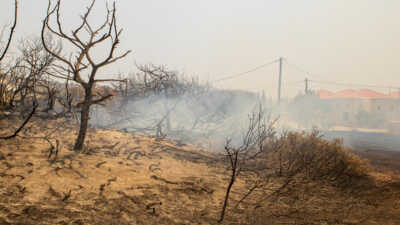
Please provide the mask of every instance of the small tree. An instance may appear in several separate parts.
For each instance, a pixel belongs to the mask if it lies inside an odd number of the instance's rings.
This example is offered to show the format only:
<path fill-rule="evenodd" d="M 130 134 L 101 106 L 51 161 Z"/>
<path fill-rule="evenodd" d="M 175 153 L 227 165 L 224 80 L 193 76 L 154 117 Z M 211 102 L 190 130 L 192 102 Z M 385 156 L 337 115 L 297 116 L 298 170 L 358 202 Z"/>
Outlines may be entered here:
<path fill-rule="evenodd" d="M 47 89 L 49 88 L 53 90 L 51 94 L 48 90 L 48 94 L 45 98 L 55 95 L 55 88 L 50 88 L 53 82 L 50 79 L 49 74 L 51 74 L 55 66 L 56 58 L 44 50 L 40 38 L 30 39 L 22 40 L 20 47 L 21 56 L 16 59 L 14 64 L 7 73 L 9 83 L 12 83 L 13 89 L 9 102 L 9 108 L 13 108 L 17 105 L 13 104 L 18 101 L 20 110 L 25 108 L 26 99 L 30 96 L 35 99 L 36 102 L 38 99 L 46 95 L 40 90 L 44 88 Z M 61 45 L 52 44 L 50 48 L 54 52 L 60 53 L 61 49 Z"/>
<path fill-rule="evenodd" d="M 96 79 L 96 74 L 100 69 L 121 59 L 128 55 L 131 51 L 127 51 L 120 55 L 114 56 L 117 47 L 120 41 L 119 37 L 123 31 L 117 27 L 115 1 L 111 9 L 107 8 L 107 12 L 104 23 L 97 28 L 95 28 L 89 23 L 88 18 L 91 13 L 96 0 L 93 0 L 91 4 L 86 11 L 81 17 L 81 24 L 69 34 L 63 29 L 61 16 L 60 12 L 61 0 L 57 0 L 55 6 L 52 7 L 51 0 L 49 0 L 46 16 L 43 22 L 41 35 L 43 44 L 45 49 L 62 63 L 66 72 L 72 73 L 72 78 L 65 76 L 61 77 L 65 79 L 70 79 L 80 84 L 84 91 L 84 100 L 79 105 L 81 109 L 80 116 L 80 127 L 78 136 L 75 143 L 74 148 L 77 151 L 82 150 L 88 125 L 89 113 L 91 105 L 100 103 L 113 95 L 107 95 L 94 99 L 93 91 L 96 83 L 100 82 L 121 81 L 114 79 Z M 79 51 L 73 53 L 69 59 L 53 51 L 49 48 L 45 36 L 47 31 L 64 41 L 68 42 Z M 106 57 L 101 62 L 95 62 L 91 53 L 97 46 L 110 40 L 111 44 Z M 55 16 L 55 28 L 50 24 L 50 20 Z M 87 80 L 82 76 L 87 73 Z"/>
<path fill-rule="evenodd" d="M 230 180 L 225 193 L 225 196 L 220 216 L 218 223 L 220 223 L 224 220 L 225 214 L 226 209 L 228 205 L 229 197 L 232 188 L 237 178 L 243 170 L 251 170 L 254 166 L 258 156 L 264 153 L 265 144 L 267 140 L 275 136 L 275 131 L 274 127 L 277 120 L 270 120 L 266 118 L 265 113 L 261 105 L 260 104 L 258 110 L 252 112 L 249 117 L 249 122 L 248 127 L 243 136 L 242 143 L 238 146 L 233 146 L 231 140 L 232 139 L 228 139 L 225 145 L 225 152 L 229 162 L 230 176 Z"/>

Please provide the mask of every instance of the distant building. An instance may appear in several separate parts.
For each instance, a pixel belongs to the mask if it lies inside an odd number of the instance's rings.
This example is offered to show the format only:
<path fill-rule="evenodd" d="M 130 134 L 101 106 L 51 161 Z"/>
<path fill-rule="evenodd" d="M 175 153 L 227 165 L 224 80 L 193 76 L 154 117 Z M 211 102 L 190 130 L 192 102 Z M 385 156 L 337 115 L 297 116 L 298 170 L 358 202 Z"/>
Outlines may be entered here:
<path fill-rule="evenodd" d="M 335 125 L 339 125 L 355 127 L 376 128 L 389 128 L 400 121 L 400 93 L 396 92 L 389 94 L 384 94 L 368 89 L 352 90 L 354 89 L 348 89 L 337 92 L 331 92 L 327 90 L 320 90 L 316 92 L 320 99 L 332 106 L 331 112 L 327 115 L 327 119 L 334 121 Z"/>

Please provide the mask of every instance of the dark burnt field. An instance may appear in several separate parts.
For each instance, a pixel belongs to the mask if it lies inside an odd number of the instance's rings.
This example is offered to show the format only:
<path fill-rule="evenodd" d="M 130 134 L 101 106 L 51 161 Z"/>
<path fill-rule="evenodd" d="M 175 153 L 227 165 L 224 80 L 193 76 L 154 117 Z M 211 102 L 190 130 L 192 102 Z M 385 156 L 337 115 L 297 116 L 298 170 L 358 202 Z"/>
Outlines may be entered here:
<path fill-rule="evenodd" d="M 363 158 L 368 160 L 372 166 L 374 166 L 377 170 L 386 172 L 391 171 L 400 176 L 400 136 L 391 134 L 383 133 L 371 133 L 355 131 L 324 131 L 323 134 L 325 138 L 331 139 L 338 138 L 342 139 L 345 145 L 350 147 L 354 152 Z"/>

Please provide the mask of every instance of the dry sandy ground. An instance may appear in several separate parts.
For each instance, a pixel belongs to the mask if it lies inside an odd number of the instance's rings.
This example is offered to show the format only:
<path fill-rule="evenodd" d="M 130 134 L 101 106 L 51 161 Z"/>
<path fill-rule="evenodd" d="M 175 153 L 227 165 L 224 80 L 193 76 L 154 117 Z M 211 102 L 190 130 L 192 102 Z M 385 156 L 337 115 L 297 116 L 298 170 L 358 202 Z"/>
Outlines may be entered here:
<path fill-rule="evenodd" d="M 229 176 L 218 157 L 197 147 L 173 141 L 163 140 L 129 134 L 114 130 L 89 130 L 87 144 L 84 153 L 77 154 L 72 151 L 73 141 L 76 134 L 76 127 L 62 120 L 44 121 L 36 118 L 18 137 L 10 140 L 0 140 L 0 224 L 216 224 Z M 260 210 L 244 206 L 237 209 L 228 208 L 226 224 L 395 224 L 400 224 L 400 183 L 390 176 L 382 173 L 372 173 L 373 183 L 355 188 L 343 190 L 318 182 L 293 185 L 290 190 L 275 198 L 267 199 Z M 0 137 L 10 133 L 20 121 L 5 119 L 0 121 Z M 247 186 L 243 180 L 239 180 L 233 190 L 231 206 L 239 199 Z M 248 201 L 257 201 L 269 192 L 256 192 Z M 55 153 L 57 141 L 59 150 L 56 158 Z M 52 144 L 54 153 L 49 155 Z"/>

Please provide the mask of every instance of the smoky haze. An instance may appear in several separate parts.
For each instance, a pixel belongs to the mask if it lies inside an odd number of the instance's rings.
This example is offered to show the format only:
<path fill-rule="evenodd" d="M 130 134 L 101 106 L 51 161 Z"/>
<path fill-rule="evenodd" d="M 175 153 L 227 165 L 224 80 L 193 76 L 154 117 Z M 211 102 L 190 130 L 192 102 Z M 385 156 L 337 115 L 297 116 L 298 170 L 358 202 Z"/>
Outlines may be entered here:
<path fill-rule="evenodd" d="M 307 76 L 311 79 L 352 83 L 400 86 L 398 59 L 400 55 L 400 35 L 399 16 L 400 2 L 396 0 L 375 1 L 371 0 L 347 0 L 328 1 L 312 0 L 294 1 L 290 0 L 276 1 L 263 0 L 243 1 L 220 0 L 186 1 L 175 0 L 167 1 L 117 1 L 118 21 L 123 30 L 120 49 L 132 49 L 133 53 L 130 58 L 102 73 L 102 76 L 116 75 L 120 72 L 130 73 L 133 62 L 163 64 L 189 74 L 197 75 L 203 80 L 214 80 L 252 68 L 265 62 L 282 56 L 313 73 L 307 75 L 284 65 L 283 81 L 288 82 L 302 80 Z M 258 92 L 265 90 L 267 96 L 276 97 L 278 66 L 256 71 L 253 75 L 216 84 L 221 88 L 238 89 Z M 21 0 L 20 5 L 20 19 L 15 40 L 39 34 L 47 6 L 48 0 Z M 62 0 L 63 18 L 66 30 L 76 25 L 89 0 Z M 10 22 L 13 1 L 2 0 L 0 4 L 0 21 Z M 90 21 L 95 24 L 103 21 L 104 11 L 104 4 L 98 4 Z M 285 86 L 282 95 L 292 97 L 302 90 L 303 86 Z M 321 85 L 314 84 L 313 89 L 319 89 Z M 328 88 L 339 89 L 333 85 Z"/>
<path fill-rule="evenodd" d="M 249 115 L 257 110 L 259 106 L 267 107 L 265 99 L 263 99 L 261 94 L 243 91 L 225 90 L 216 89 L 209 86 L 196 86 L 179 94 L 169 95 L 168 90 L 157 93 L 153 93 L 147 96 L 133 97 L 128 97 L 128 101 L 119 99 L 113 102 L 111 106 L 105 107 L 97 107 L 91 118 L 91 124 L 98 127 L 115 128 L 138 134 L 154 136 L 160 138 L 165 138 L 174 139 L 184 143 L 194 143 L 210 149 L 218 149 L 222 148 L 228 138 L 232 140 L 232 144 L 239 145 L 243 134 L 248 124 Z M 265 110 L 265 116 L 272 116 L 271 111 Z"/>
<path fill-rule="evenodd" d="M 275 1 L 255 0 L 250 2 L 222 0 L 184 1 L 117 1 L 118 23 L 123 30 L 120 49 L 132 49 L 133 53 L 130 58 L 99 74 L 99 78 L 117 77 L 119 73 L 130 74 L 134 62 L 164 64 L 190 75 L 194 75 L 204 82 L 213 81 L 245 71 L 281 57 L 287 58 L 283 65 L 282 97 L 285 99 L 304 92 L 304 78 L 323 82 L 310 82 L 310 89 L 339 90 L 350 87 L 341 84 L 366 84 L 379 86 L 379 91 L 387 93 L 392 90 L 387 86 L 400 87 L 400 68 L 397 63 L 400 56 L 400 34 L 399 17 L 400 1 L 395 0 L 375 1 L 371 0 L 335 1 L 306 0 L 302 1 Z M 227 137 L 238 135 L 246 126 L 247 117 L 260 100 L 275 118 L 279 115 L 282 126 L 288 129 L 309 129 L 314 126 L 326 131 L 333 126 L 327 114 L 335 108 L 327 110 L 323 102 L 316 100 L 312 102 L 296 102 L 292 99 L 284 100 L 279 109 L 275 104 L 278 86 L 279 64 L 273 64 L 243 76 L 214 83 L 215 88 L 202 95 L 183 94 L 178 97 L 166 96 L 160 93 L 129 100 L 121 112 L 113 112 L 106 108 L 99 107 L 92 117 L 92 125 L 110 126 L 150 135 L 165 135 L 186 140 L 191 132 L 205 139 L 213 134 L 220 141 Z M 40 34 L 41 24 L 48 4 L 46 0 L 29 1 L 21 0 L 19 22 L 16 32 L 15 41 Z M 66 30 L 76 25 L 89 0 L 62 1 L 62 17 Z M 11 21 L 13 1 L 0 1 L 0 21 Z M 98 3 L 90 20 L 95 24 L 103 21 L 105 7 Z M 375 128 L 371 117 L 366 117 L 365 127 Z M 9 56 L 14 56 L 18 45 L 14 43 Z M 165 120 L 165 114 L 170 114 L 169 121 Z M 161 128 L 157 128 L 159 121 L 163 121 Z M 123 119 L 123 124 L 114 124 Z M 261 93 L 266 93 L 261 99 Z"/>
<path fill-rule="evenodd" d="M 119 129 L 138 134 L 173 139 L 183 143 L 191 143 L 203 146 L 208 149 L 218 151 L 222 149 L 227 139 L 231 139 L 233 145 L 240 145 L 249 123 L 249 116 L 262 107 L 264 116 L 271 122 L 278 118 L 275 128 L 278 132 L 289 131 L 310 131 L 315 128 L 320 131 L 322 136 L 328 139 L 341 138 L 346 146 L 358 149 L 365 149 L 398 151 L 399 142 L 398 137 L 399 130 L 386 115 L 393 107 L 384 110 L 388 111 L 379 113 L 366 112 L 362 106 L 348 115 L 349 119 L 341 118 L 343 114 L 347 115 L 346 110 L 339 107 L 340 102 L 332 102 L 321 98 L 313 92 L 299 94 L 295 99 L 282 99 L 280 104 L 266 97 L 264 92 L 259 93 L 235 90 L 224 90 L 213 87 L 208 84 L 201 84 L 197 81 L 186 83 L 181 78 L 168 80 L 177 84 L 158 91 L 151 90 L 148 94 L 141 94 L 134 89 L 122 90 L 122 93 L 126 91 L 134 91 L 133 95 L 119 96 L 109 105 L 105 107 L 99 106 L 92 113 L 91 122 L 92 126 Z M 345 106 L 350 101 L 354 104 L 359 100 L 341 100 Z M 135 82 L 143 82 L 144 78 Z M 384 100 L 378 104 L 386 104 Z M 136 89 L 140 89 L 137 85 Z"/>

